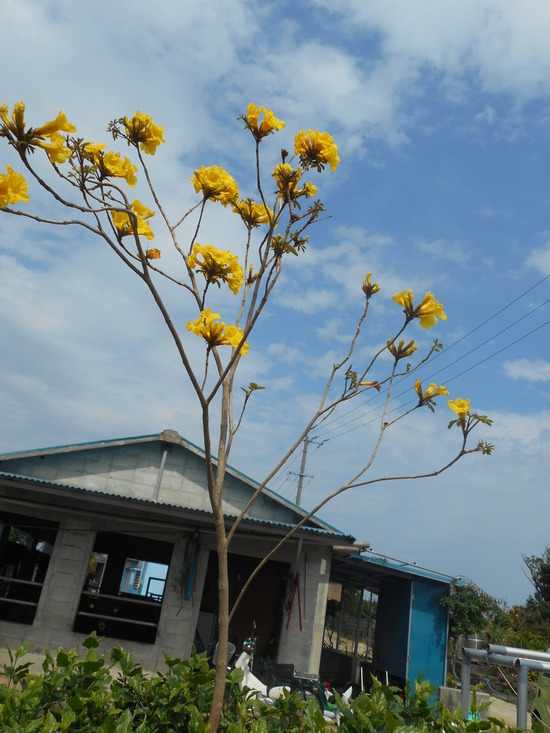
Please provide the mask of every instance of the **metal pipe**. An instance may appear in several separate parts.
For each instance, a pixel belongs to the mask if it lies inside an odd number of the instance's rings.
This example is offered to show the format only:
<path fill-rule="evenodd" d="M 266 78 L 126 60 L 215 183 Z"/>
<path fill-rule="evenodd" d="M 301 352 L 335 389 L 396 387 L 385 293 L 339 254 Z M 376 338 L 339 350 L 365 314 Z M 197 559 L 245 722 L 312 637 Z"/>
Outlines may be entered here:
<path fill-rule="evenodd" d="M 461 700 L 462 714 L 463 719 L 467 721 L 469 716 L 470 704 L 470 691 L 471 669 L 471 662 L 468 656 L 463 657 L 461 674 L 462 680 Z"/>
<path fill-rule="evenodd" d="M 526 659 L 516 659 L 514 666 L 518 668 L 526 666 L 529 670 L 534 670 L 540 672 L 550 672 L 550 662 L 541 662 L 536 660 Z"/>
<path fill-rule="evenodd" d="M 487 659 L 488 663 L 493 664 L 502 665 L 510 667 L 514 666 L 517 660 L 517 658 L 505 655 L 497 654 L 488 654 Z"/>
<path fill-rule="evenodd" d="M 518 675 L 517 713 L 517 727 L 527 731 L 528 700 L 527 687 L 529 666 L 527 664 L 523 665 L 520 660 Z"/>
<path fill-rule="evenodd" d="M 474 659 L 478 661 L 486 662 L 488 654 L 486 650 L 479 650 L 467 647 L 463 647 L 462 652 L 468 659 Z"/>
<path fill-rule="evenodd" d="M 489 653 L 493 653 L 509 655 L 522 658 L 536 660 L 543 662 L 550 662 L 550 653 L 513 647 L 509 647 L 492 644 L 488 644 L 487 649 Z"/>
<path fill-rule="evenodd" d="M 472 660 L 482 663 L 488 663 L 499 664 L 511 667 L 513 667 L 517 661 L 517 657 L 500 654 L 490 653 L 484 650 L 478 650 L 467 647 L 463 647 L 463 655 Z"/>

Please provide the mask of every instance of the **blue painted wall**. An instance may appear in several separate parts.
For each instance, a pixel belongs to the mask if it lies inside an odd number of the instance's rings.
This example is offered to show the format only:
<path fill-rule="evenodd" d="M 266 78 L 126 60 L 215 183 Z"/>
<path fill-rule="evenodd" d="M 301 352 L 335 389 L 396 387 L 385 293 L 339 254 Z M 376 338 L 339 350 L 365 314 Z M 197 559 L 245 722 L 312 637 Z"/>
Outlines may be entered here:
<path fill-rule="evenodd" d="M 413 682 L 417 679 L 420 673 L 436 687 L 444 684 L 446 675 L 446 653 L 447 611 L 440 604 L 441 597 L 447 595 L 447 585 L 429 580 L 396 578 L 382 581 L 380 586 L 376 622 L 376 632 L 373 653 L 373 667 L 375 671 L 384 673 Z"/>
<path fill-rule="evenodd" d="M 415 579 L 413 583 L 413 597 L 411 615 L 409 651 L 410 660 L 408 674 L 408 678 L 411 682 L 418 678 L 421 671 L 424 679 L 429 680 L 433 686 L 439 686 L 445 684 L 446 672 L 446 651 L 447 609 L 443 608 L 440 603 L 441 597 L 447 595 L 447 587 L 441 584 L 428 581 Z"/>

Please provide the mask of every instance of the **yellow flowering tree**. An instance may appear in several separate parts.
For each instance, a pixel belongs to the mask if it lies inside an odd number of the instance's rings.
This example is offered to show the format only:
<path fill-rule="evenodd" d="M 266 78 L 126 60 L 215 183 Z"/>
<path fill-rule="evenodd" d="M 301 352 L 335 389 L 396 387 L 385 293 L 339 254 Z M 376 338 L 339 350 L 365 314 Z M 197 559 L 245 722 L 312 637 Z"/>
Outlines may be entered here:
<path fill-rule="evenodd" d="M 288 256 L 305 256 L 311 226 L 320 220 L 325 207 L 317 196 L 317 177 L 328 168 L 334 173 L 340 161 L 336 144 L 330 133 L 304 129 L 295 134 L 292 155 L 282 148 L 280 161 L 266 174 L 261 163 L 260 149 L 274 133 L 284 134 L 285 123 L 264 106 L 250 104 L 241 119 L 255 149 L 254 196 L 241 197 L 238 184 L 227 171 L 216 165 L 198 167 L 189 179 L 198 198 L 193 208 L 172 218 L 161 203 L 145 156 L 153 156 L 164 141 L 164 130 L 143 112 L 111 121 L 109 129 L 114 142 L 122 145 L 123 151 L 109 151 L 105 143 L 81 139 L 62 111 L 52 121 L 33 127 L 25 123 L 25 105 L 18 101 L 10 114 L 7 105 L 0 106 L 0 136 L 17 151 L 22 170 L 0 174 L 0 212 L 51 225 L 79 226 L 96 235 L 142 281 L 163 318 L 174 344 L 180 362 L 201 408 L 207 484 L 215 528 L 219 578 L 219 651 L 210 729 L 216 729 L 220 720 L 225 680 L 229 622 L 236 607 L 230 608 L 227 566 L 229 546 L 241 521 L 266 485 L 300 445 L 306 436 L 339 406 L 373 388 L 384 397 L 378 437 L 363 466 L 348 481 L 319 502 L 258 565 L 257 571 L 308 519 L 334 497 L 354 487 L 389 479 L 367 477 L 386 432 L 413 411 L 426 407 L 433 411 L 438 397 L 450 395 L 446 387 L 433 383 L 426 386 L 416 379 L 414 404 L 390 420 L 388 408 L 395 380 L 419 370 L 441 346 L 438 340 L 420 357 L 415 339 L 403 334 L 416 323 L 428 330 L 446 317 L 442 306 L 429 291 L 417 304 L 410 289 L 392 296 L 404 314 L 388 341 L 358 367 L 353 365 L 372 298 L 381 290 L 369 271 L 357 285 L 364 297 L 350 344 L 328 375 L 319 403 L 292 446 L 228 528 L 221 503 L 229 454 L 253 393 L 264 388 L 253 382 L 234 392 L 238 366 L 253 346 L 253 332 L 285 266 Z M 456 416 L 449 425 L 458 427 L 461 437 L 456 455 L 424 476 L 437 476 L 470 452 L 491 453 L 492 446 L 482 440 L 470 448 L 469 435 L 480 422 L 490 425 L 490 419 L 471 411 L 468 399 L 456 398 L 447 403 Z M 221 204 L 241 220 L 243 236 L 238 251 L 229 250 L 226 243 L 200 243 L 202 225 L 210 207 Z M 187 328 L 179 329 L 161 294 L 163 282 L 180 287 L 186 297 Z M 51 197 L 57 217 L 47 219 L 32 210 L 29 182 Z M 213 311 L 212 293 L 227 288 L 235 304 L 230 315 Z M 44 152 L 51 165 L 48 179 L 33 166 L 33 153 Z M 148 197 L 145 203 L 128 195 L 127 187 L 135 187 L 141 177 Z M 172 256 L 163 258 L 163 247 L 149 245 L 161 229 Z M 197 363 L 189 338 L 201 338 L 204 347 Z M 190 224 L 185 242 L 180 235 L 183 222 Z M 239 593 L 237 604 L 250 584 L 254 572 Z M 419 474 L 393 478 L 420 478 Z"/>

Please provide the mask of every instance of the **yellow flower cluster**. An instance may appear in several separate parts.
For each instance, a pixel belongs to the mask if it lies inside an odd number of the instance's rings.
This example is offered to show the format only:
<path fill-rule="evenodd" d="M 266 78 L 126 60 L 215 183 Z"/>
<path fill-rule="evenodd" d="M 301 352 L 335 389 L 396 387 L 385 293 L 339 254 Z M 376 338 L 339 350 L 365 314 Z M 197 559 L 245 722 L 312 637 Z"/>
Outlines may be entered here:
<path fill-rule="evenodd" d="M 196 193 L 202 192 L 205 199 L 211 199 L 220 201 L 223 206 L 238 199 L 238 186 L 234 179 L 222 168 L 218 166 L 212 166 L 208 167 L 202 166 L 194 171 L 194 176 L 190 179 L 194 186 Z"/>
<path fill-rule="evenodd" d="M 28 186 L 23 175 L 16 172 L 7 164 L 7 175 L 0 174 L 0 208 L 5 209 L 8 205 L 16 203 L 20 201 L 25 202 L 29 202 L 29 197 L 27 193 Z"/>
<path fill-rule="evenodd" d="M 154 236 L 147 219 L 152 217 L 155 213 L 149 209 L 138 200 L 134 200 L 130 205 L 137 220 L 137 234 L 144 236 L 147 240 L 152 240 Z M 134 232 L 129 214 L 125 212 L 113 211 L 111 213 L 114 225 L 121 236 L 133 235 Z"/>
<path fill-rule="evenodd" d="M 273 219 L 273 211 L 268 207 L 261 203 L 255 203 L 251 198 L 246 199 L 237 200 L 232 203 L 232 208 L 235 213 L 240 215 L 244 223 L 250 227 L 256 227 L 262 224 L 269 224 Z"/>
<path fill-rule="evenodd" d="M 470 399 L 465 399 L 457 398 L 457 399 L 448 401 L 447 403 L 449 407 L 458 417 L 463 424 L 465 423 L 466 416 L 470 411 Z"/>
<path fill-rule="evenodd" d="M 241 342 L 243 337 L 243 330 L 235 325 L 226 326 L 220 319 L 221 315 L 213 312 L 208 308 L 202 311 L 199 318 L 194 321 L 188 322 L 187 326 L 187 330 L 192 332 L 196 335 L 204 338 L 210 347 L 228 345 L 237 348 Z M 245 341 L 241 348 L 241 354 L 244 355 L 249 351 L 249 346 Z"/>
<path fill-rule="evenodd" d="M 225 282 L 233 293 L 237 294 L 243 285 L 244 275 L 242 267 L 239 265 L 237 256 L 228 250 L 222 251 L 210 244 L 202 245 L 195 243 L 188 259 L 188 265 L 190 269 L 198 268 L 208 282 L 220 284 L 220 281 Z"/>
<path fill-rule="evenodd" d="M 392 355 L 397 361 L 401 359 L 410 357 L 418 348 L 415 344 L 413 339 L 406 344 L 403 338 L 396 346 L 395 342 L 392 340 L 387 342 L 387 347 Z"/>
<path fill-rule="evenodd" d="M 326 164 L 330 165 L 332 171 L 334 171 L 340 161 L 338 154 L 338 149 L 331 135 L 325 132 L 314 131 L 310 129 L 306 133 L 303 129 L 295 137 L 295 154 L 299 156 L 303 166 L 308 167 L 311 165 L 321 171 Z"/>
<path fill-rule="evenodd" d="M 378 283 L 372 283 L 371 285 L 371 280 L 372 272 L 369 271 L 366 275 L 366 277 L 362 285 L 362 289 L 368 299 L 374 294 L 380 291 L 380 287 Z"/>
<path fill-rule="evenodd" d="M 151 249 L 147 249 L 145 254 L 147 259 L 152 260 L 160 259 L 161 255 L 161 253 L 159 249 L 155 248 L 149 248 Z"/>
<path fill-rule="evenodd" d="M 273 175 L 276 181 L 279 194 L 285 201 L 289 199 L 294 200 L 302 196 L 309 198 L 314 196 L 317 192 L 317 186 L 307 181 L 302 188 L 298 190 L 298 184 L 301 178 L 303 171 L 299 168 L 294 169 L 289 163 L 280 163 L 276 165 Z"/>
<path fill-rule="evenodd" d="M 419 398 L 421 403 L 429 402 L 439 395 L 444 395 L 449 396 L 449 392 L 447 388 L 443 386 L 438 387 L 435 383 L 431 383 L 424 391 L 421 381 L 417 379 L 415 382 L 415 390 Z"/>
<path fill-rule="evenodd" d="M 403 307 L 408 320 L 412 320 L 414 318 L 418 318 L 422 327 L 428 329 L 435 325 L 438 318 L 445 321 L 447 317 L 440 302 L 436 301 L 432 293 L 428 292 L 418 306 L 414 307 L 413 295 L 410 290 L 406 290 L 393 296 L 393 300 L 399 305 Z"/>
<path fill-rule="evenodd" d="M 70 157 L 72 153 L 71 149 L 66 146 L 66 141 L 61 132 L 70 133 L 76 132 L 76 128 L 67 119 L 64 113 L 60 111 L 55 119 L 48 122 L 41 126 L 25 130 L 25 123 L 24 118 L 25 106 L 23 102 L 19 102 L 14 105 L 11 118 L 8 115 L 8 108 L 6 104 L 0 105 L 1 132 L 6 137 L 19 149 L 38 147 L 44 149 L 52 163 L 65 163 Z"/>
<path fill-rule="evenodd" d="M 263 106 L 258 106 L 252 103 L 247 106 L 247 112 L 244 118 L 245 122 L 257 141 L 277 130 L 285 128 L 285 122 L 275 117 L 272 111 Z M 263 111 L 264 118 L 259 125 L 259 117 Z"/>
<path fill-rule="evenodd" d="M 154 123 L 149 115 L 138 112 L 130 119 L 124 117 L 124 123 L 128 140 L 136 146 L 139 146 L 146 154 L 155 155 L 157 147 L 161 144 L 165 142 L 163 128 Z"/>
<path fill-rule="evenodd" d="M 109 152 L 103 153 L 107 145 L 101 144 L 87 143 L 84 149 L 96 167 L 98 168 L 101 178 L 112 177 L 124 178 L 130 187 L 134 187 L 137 182 L 136 174 L 137 169 L 126 156 L 123 160 L 120 153 Z"/>

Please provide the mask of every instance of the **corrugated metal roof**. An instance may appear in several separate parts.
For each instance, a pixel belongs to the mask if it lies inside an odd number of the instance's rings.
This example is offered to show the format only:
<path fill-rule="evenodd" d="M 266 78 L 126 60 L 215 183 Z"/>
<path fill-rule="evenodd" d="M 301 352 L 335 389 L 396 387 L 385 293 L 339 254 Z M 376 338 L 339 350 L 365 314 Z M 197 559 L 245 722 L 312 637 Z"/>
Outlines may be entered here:
<path fill-rule="evenodd" d="M 24 458 L 40 455 L 51 455 L 57 453 L 64 453 L 81 450 L 90 450 L 102 447 L 112 447 L 159 441 L 173 443 L 189 450 L 204 459 L 205 453 L 203 449 L 179 435 L 176 430 L 166 429 L 162 433 L 128 437 L 63 445 L 44 448 L 12 452 L 0 454 L 0 463 L 5 460 Z M 300 515 L 305 516 L 308 512 L 302 507 L 265 486 L 262 490 L 263 494 L 271 498 L 278 503 L 294 511 Z M 255 490 L 259 488 L 261 484 L 237 469 L 227 465 L 227 473 L 241 480 Z M 326 528 L 328 532 L 343 536 L 349 536 L 315 515 L 310 519 Z M 217 457 L 213 456 L 213 461 L 217 464 Z"/>
<path fill-rule="evenodd" d="M 211 511 L 189 507 L 183 505 L 128 496 L 98 489 L 85 488 L 75 485 L 0 471 L 0 476 L 13 481 L 23 481 L 38 486 L 45 486 L 63 489 L 84 494 L 126 501 L 132 504 L 157 508 L 161 507 L 174 510 L 182 510 L 198 516 L 208 517 L 212 515 Z M 305 532 L 322 536 L 334 536 L 353 540 L 352 536 L 346 535 L 341 531 L 331 528 L 313 527 L 309 525 L 303 525 L 300 530 Z M 244 521 L 251 524 L 292 529 L 296 524 L 273 520 L 253 517 L 246 515 Z M 236 518 L 238 514 L 225 514 L 229 518 Z"/>
<path fill-rule="evenodd" d="M 375 554 L 371 552 L 367 552 L 366 556 L 354 556 L 362 561 L 376 565 L 399 572 L 422 577 L 428 579 L 434 580 L 445 583 L 450 583 L 454 580 L 453 576 L 445 574 L 420 566 L 415 563 L 411 563 L 399 560 L 382 555 Z"/>
<path fill-rule="evenodd" d="M 331 571 L 331 579 L 355 587 L 362 587 L 378 592 L 380 581 L 391 577 L 412 578 L 416 577 L 448 585 L 457 579 L 452 576 L 445 574 L 411 563 L 368 551 L 364 555 L 354 554 L 347 557 L 334 556 Z"/>

